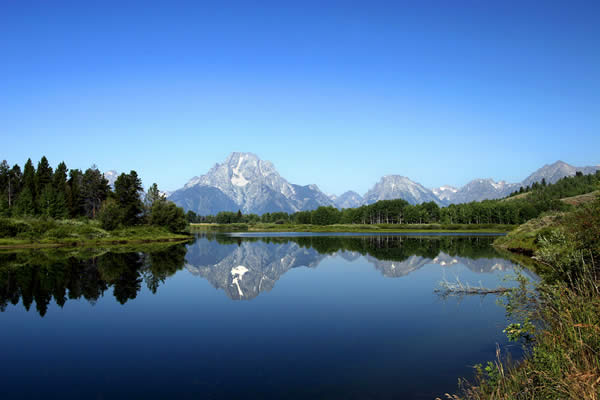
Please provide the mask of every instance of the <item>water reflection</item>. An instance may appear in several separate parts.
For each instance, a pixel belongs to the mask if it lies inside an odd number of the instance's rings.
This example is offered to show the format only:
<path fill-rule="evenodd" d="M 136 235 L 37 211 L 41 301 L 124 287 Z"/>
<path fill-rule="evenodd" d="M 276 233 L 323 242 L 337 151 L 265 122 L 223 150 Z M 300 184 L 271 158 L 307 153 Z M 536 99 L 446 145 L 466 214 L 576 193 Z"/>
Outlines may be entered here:
<path fill-rule="evenodd" d="M 61 307 L 69 300 L 84 299 L 93 304 L 111 288 L 115 298 L 121 305 L 136 297 L 144 283 L 153 294 L 166 279 L 184 266 L 186 250 L 185 245 L 176 245 L 168 247 L 142 252 L 110 252 L 89 256 L 83 254 L 71 255 L 55 251 L 27 251 L 15 253 L 0 253 L 0 311 L 5 311 L 8 304 L 17 305 L 20 300 L 27 311 L 35 302 L 35 307 L 40 316 L 44 316 L 52 299 Z"/>
<path fill-rule="evenodd" d="M 482 236 L 470 237 L 461 236 L 429 237 L 414 237 L 383 235 L 358 236 L 246 237 L 220 235 L 220 236 L 200 236 L 194 245 L 189 246 L 186 258 L 186 269 L 195 275 L 205 278 L 216 288 L 223 290 L 229 298 L 249 300 L 254 298 L 262 292 L 271 290 L 282 275 L 291 269 L 301 266 L 315 268 L 327 257 L 338 256 L 348 261 L 353 261 L 363 257 L 386 277 L 392 278 L 405 276 L 429 264 L 437 264 L 444 267 L 450 267 L 456 264 L 463 264 L 473 272 L 484 273 L 509 270 L 515 267 L 513 263 L 501 257 L 491 244 L 495 238 Z"/>
<path fill-rule="evenodd" d="M 513 263 L 501 257 L 491 245 L 493 237 L 411 237 L 382 235 L 370 236 L 234 237 L 225 235 L 207 236 L 198 236 L 191 245 L 177 245 L 136 251 L 70 255 L 54 251 L 30 251 L 0 254 L 0 311 L 4 311 L 9 304 L 18 305 L 20 301 L 28 311 L 34 303 L 39 315 L 44 316 L 52 299 L 62 307 L 68 299 L 84 299 L 93 304 L 110 289 L 116 301 L 122 304 L 136 298 L 144 284 L 154 294 L 166 279 L 184 267 L 192 274 L 206 279 L 213 287 L 224 291 L 231 300 L 249 300 L 257 297 L 260 293 L 271 290 L 279 279 L 289 270 L 299 267 L 316 268 L 324 259 L 337 256 L 349 261 L 355 261 L 362 257 L 384 276 L 391 278 L 403 277 L 429 264 L 437 264 L 446 268 L 460 263 L 476 273 L 488 273 L 513 269 Z"/>

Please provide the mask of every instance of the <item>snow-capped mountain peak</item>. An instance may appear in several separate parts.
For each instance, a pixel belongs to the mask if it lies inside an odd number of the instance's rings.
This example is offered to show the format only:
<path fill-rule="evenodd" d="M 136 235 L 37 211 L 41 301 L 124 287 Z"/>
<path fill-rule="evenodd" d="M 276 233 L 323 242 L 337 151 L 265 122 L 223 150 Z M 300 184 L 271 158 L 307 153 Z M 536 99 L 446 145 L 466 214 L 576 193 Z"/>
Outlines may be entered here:
<path fill-rule="evenodd" d="M 233 208 L 237 207 L 245 213 L 260 213 L 278 211 L 294 212 L 310 207 L 315 208 L 321 205 L 330 205 L 334 203 L 314 185 L 302 186 L 292 184 L 280 176 L 272 163 L 261 159 L 253 153 L 233 152 L 227 157 L 223 163 L 215 164 L 206 174 L 190 179 L 183 188 L 171 194 L 171 199 L 187 209 L 192 209 L 196 212 L 207 214 L 219 209 L 220 205 L 214 202 L 214 198 L 207 198 L 215 195 L 215 189 L 219 191 L 218 197 L 225 197 L 229 199 L 228 208 Z M 203 197 L 202 201 L 194 206 L 182 195 L 186 190 L 192 193 L 190 189 L 194 189 L 193 197 Z M 214 188 L 209 190 L 204 188 Z"/>
<path fill-rule="evenodd" d="M 404 176 L 398 175 L 386 175 L 371 189 L 364 195 L 364 203 L 371 204 L 381 200 L 399 199 L 400 198 L 405 200 L 412 204 L 433 201 L 439 204 L 443 202 L 430 190 Z"/>

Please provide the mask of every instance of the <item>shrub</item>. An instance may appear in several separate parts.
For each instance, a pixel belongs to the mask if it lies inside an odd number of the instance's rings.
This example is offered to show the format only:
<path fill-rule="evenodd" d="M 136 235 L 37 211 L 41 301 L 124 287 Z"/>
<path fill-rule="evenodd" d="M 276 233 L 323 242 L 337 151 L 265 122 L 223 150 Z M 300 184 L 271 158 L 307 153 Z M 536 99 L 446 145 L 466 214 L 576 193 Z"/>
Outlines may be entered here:
<path fill-rule="evenodd" d="M 165 227 L 172 232 L 181 232 L 185 230 L 188 225 L 188 223 L 182 208 L 169 201 L 160 200 L 154 202 L 150 217 L 150 223 L 155 226 Z"/>
<path fill-rule="evenodd" d="M 122 225 L 122 221 L 124 216 L 124 212 L 114 200 L 109 199 L 104 202 L 98 215 L 98 219 L 102 228 L 106 230 L 114 230 L 118 228 Z"/>
<path fill-rule="evenodd" d="M 6 218 L 0 218 L 0 237 L 5 238 L 9 238 L 16 237 L 19 233 L 25 232 L 29 230 L 29 226 L 22 222 L 16 222 L 10 219 Z"/>

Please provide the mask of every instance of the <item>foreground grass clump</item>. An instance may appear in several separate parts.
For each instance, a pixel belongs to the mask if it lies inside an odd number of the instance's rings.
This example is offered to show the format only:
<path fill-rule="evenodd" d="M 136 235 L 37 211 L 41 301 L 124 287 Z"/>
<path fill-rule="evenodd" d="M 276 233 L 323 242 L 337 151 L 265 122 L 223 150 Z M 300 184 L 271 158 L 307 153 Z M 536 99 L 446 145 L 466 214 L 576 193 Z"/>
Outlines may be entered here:
<path fill-rule="evenodd" d="M 476 382 L 470 385 L 463 381 L 463 394 L 446 397 L 453 399 L 478 400 L 516 400 L 551 399 L 594 400 L 600 397 L 600 292 L 592 280 L 573 288 L 564 283 L 551 287 L 546 287 L 540 290 L 536 319 L 540 325 L 537 329 L 530 323 L 511 324 L 505 332 L 514 338 L 529 334 L 534 343 L 523 362 L 516 364 L 504 363 L 499 359 L 484 366 L 476 366 Z"/>
<path fill-rule="evenodd" d="M 594 400 L 600 399 L 600 199 L 591 204 L 586 204 L 574 212 L 563 216 L 550 225 L 539 221 L 535 240 L 532 244 L 535 260 L 544 267 L 539 271 L 544 281 L 533 292 L 522 285 L 521 289 L 510 293 L 506 305 L 509 316 L 514 317 L 519 321 L 509 325 L 505 331 L 511 340 L 525 340 L 526 358 L 516 365 L 499 359 L 484 366 L 477 366 L 475 383 L 462 382 L 462 394 L 445 396 L 450 399 L 481 400 L 585 399 Z"/>

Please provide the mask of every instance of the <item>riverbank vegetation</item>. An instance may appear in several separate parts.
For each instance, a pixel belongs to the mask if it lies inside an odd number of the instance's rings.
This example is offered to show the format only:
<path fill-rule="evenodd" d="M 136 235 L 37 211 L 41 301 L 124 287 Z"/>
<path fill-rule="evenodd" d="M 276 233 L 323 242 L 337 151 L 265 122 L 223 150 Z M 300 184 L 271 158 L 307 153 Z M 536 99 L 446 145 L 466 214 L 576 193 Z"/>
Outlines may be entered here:
<path fill-rule="evenodd" d="M 0 246 L 66 244 L 74 245 L 157 240 L 174 240 L 186 238 L 182 233 L 188 229 L 183 210 L 166 200 L 154 183 L 144 196 L 142 184 L 135 170 L 122 174 L 115 180 L 113 188 L 95 165 L 84 171 L 77 169 L 69 170 L 63 161 L 54 169 L 50 166 L 46 157 L 42 157 L 35 169 L 31 159 L 27 160 L 22 171 L 18 163 L 11 168 L 5 160 L 0 165 Z"/>
<path fill-rule="evenodd" d="M 514 364 L 501 359 L 476 368 L 477 374 L 476 383 L 463 383 L 462 393 L 446 397 L 453 399 L 477 400 L 486 399 L 502 400 L 537 399 L 600 399 L 600 198 L 593 202 L 582 205 L 573 211 L 557 215 L 546 215 L 517 229 L 506 237 L 497 239 L 500 245 L 514 249 L 529 249 L 540 267 L 537 271 L 544 280 L 533 292 L 525 286 L 506 297 L 506 305 L 509 316 L 515 320 L 505 331 L 511 340 L 524 340 L 526 355 L 522 362 Z"/>

